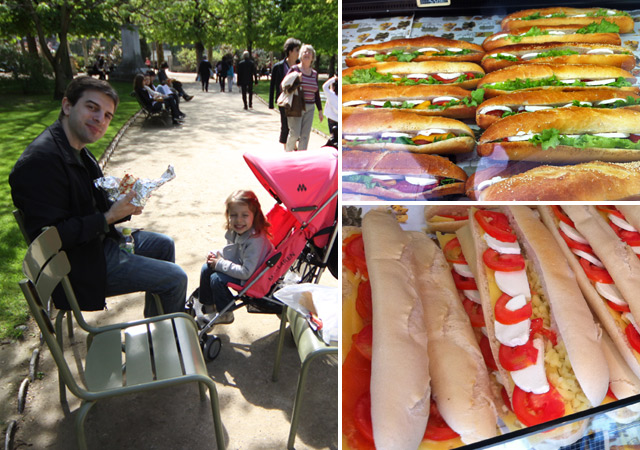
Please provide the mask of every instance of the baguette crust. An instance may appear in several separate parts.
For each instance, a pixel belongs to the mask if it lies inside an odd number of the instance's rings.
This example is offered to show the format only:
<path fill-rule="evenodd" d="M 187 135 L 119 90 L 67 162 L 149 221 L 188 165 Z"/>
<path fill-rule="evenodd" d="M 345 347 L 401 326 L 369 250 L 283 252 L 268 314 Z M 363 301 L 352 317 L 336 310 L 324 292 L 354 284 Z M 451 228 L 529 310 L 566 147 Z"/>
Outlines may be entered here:
<path fill-rule="evenodd" d="M 385 212 L 372 210 L 363 217 L 363 238 L 372 294 L 373 326 L 371 385 L 371 412 L 374 440 L 377 448 L 398 449 L 417 448 L 422 439 L 428 418 L 430 403 L 430 382 L 427 337 L 423 305 L 415 283 L 414 266 L 418 265 L 413 252 L 411 235 L 404 233 L 393 216 Z M 397 296 L 399 301 L 391 302 L 386 301 Z M 408 369 L 399 371 L 399 366 Z"/>
<path fill-rule="evenodd" d="M 468 224 L 468 220 L 458 220 L 443 222 L 432 222 L 431 220 L 434 216 L 443 215 L 441 214 L 447 215 L 468 216 L 468 206 L 454 205 L 439 205 L 435 206 L 425 206 L 424 212 L 425 220 L 427 224 L 426 231 L 429 233 L 433 233 L 437 231 L 448 233 L 454 232 Z"/>
<path fill-rule="evenodd" d="M 491 87 L 491 84 L 510 80 L 523 79 L 539 80 L 555 76 L 560 80 L 583 79 L 595 80 L 624 78 L 632 84 L 636 82 L 636 78 L 629 72 L 615 66 L 581 64 L 519 64 L 492 72 L 483 77 L 479 83 L 477 88 L 484 88 L 486 98 L 513 92 Z M 541 90 L 571 89 L 567 86 L 545 86 L 543 87 L 533 87 L 524 89 L 520 91 Z M 630 92 L 639 92 L 640 88 L 633 86 L 628 87 L 614 88 Z M 603 89 L 603 85 L 591 87 L 587 86 L 579 89 Z"/>
<path fill-rule="evenodd" d="M 626 99 L 629 95 L 635 99 L 640 98 L 637 94 L 631 93 L 627 91 L 616 89 L 589 89 L 575 90 L 564 88 L 556 90 L 518 91 L 511 94 L 502 95 L 485 100 L 476 110 L 476 122 L 482 128 L 487 128 L 494 123 L 502 119 L 499 116 L 481 113 L 485 108 L 492 107 L 497 105 L 509 107 L 515 111 L 520 106 L 545 106 L 562 107 L 573 102 L 574 100 L 582 102 L 591 102 L 597 109 L 597 103 L 604 100 L 617 98 Z M 635 105 L 622 108 L 640 111 L 640 105 Z M 584 108 L 585 111 L 590 108 Z"/>
<path fill-rule="evenodd" d="M 464 41 L 432 36 L 422 36 L 422 37 L 392 40 L 376 44 L 369 44 L 357 47 L 350 52 L 345 59 L 347 67 L 379 63 L 374 57 L 352 57 L 354 53 L 364 50 L 384 51 L 401 50 L 408 52 L 418 51 L 420 48 L 431 47 L 436 48 L 441 51 L 451 48 L 455 48 L 468 49 L 474 52 L 466 55 L 436 56 L 430 54 L 420 55 L 411 62 L 434 61 L 480 61 L 484 53 L 483 48 L 479 45 Z M 397 61 L 397 57 L 389 57 L 388 62 Z"/>
<path fill-rule="evenodd" d="M 501 22 L 502 29 L 506 31 L 510 31 L 525 27 L 538 26 L 545 26 L 568 25 L 586 26 L 593 22 L 600 22 L 605 19 L 616 24 L 620 27 L 620 33 L 628 33 L 633 32 L 634 26 L 633 19 L 628 16 L 619 16 L 577 17 L 574 15 L 579 15 L 598 12 L 599 8 L 580 8 L 558 7 L 549 7 L 551 8 L 531 9 L 523 10 L 505 16 Z M 543 18 L 530 20 L 517 20 L 531 15 L 538 12 L 541 16 L 559 13 L 563 13 L 570 17 Z"/>
<path fill-rule="evenodd" d="M 626 219 L 632 226 L 638 230 L 640 230 L 640 210 L 637 206 L 623 205 L 622 204 L 616 206 L 618 210 L 622 212 Z"/>
<path fill-rule="evenodd" d="M 621 41 L 619 34 L 615 33 L 593 33 L 581 34 L 574 32 L 582 27 L 574 25 L 561 25 L 559 26 L 546 26 L 536 27 L 543 31 L 549 31 L 554 30 L 563 31 L 567 34 L 561 35 L 554 34 L 533 36 L 523 36 L 518 43 L 523 44 L 539 44 L 551 42 L 570 42 L 593 43 L 620 45 Z M 496 36 L 506 34 L 502 31 L 484 39 L 482 46 L 488 52 L 497 48 L 509 46 L 516 44 L 510 39 L 505 37 L 494 40 Z M 532 26 L 515 29 L 513 34 L 523 34 L 530 30 Z"/>
<path fill-rule="evenodd" d="M 353 75 L 355 70 L 367 70 L 375 68 L 378 73 L 402 76 L 408 74 L 434 74 L 471 73 L 478 74 L 483 76 L 485 72 L 478 64 L 467 62 L 428 61 L 426 62 L 412 62 L 408 63 L 398 62 L 389 62 L 360 66 L 351 67 L 342 71 L 343 78 Z M 460 82 L 442 83 L 447 85 L 456 86 L 466 89 L 474 89 L 478 84 L 482 78 L 477 78 Z M 390 82 L 376 82 L 365 84 L 365 86 L 388 86 L 396 83 Z M 361 86 L 356 83 L 355 86 Z"/>
<path fill-rule="evenodd" d="M 554 166 L 541 166 L 511 177 L 488 187 L 479 194 L 479 201 L 603 201 L 618 200 L 640 193 L 640 162 L 618 164 L 594 161 L 571 166 L 558 167 Z"/>
<path fill-rule="evenodd" d="M 619 349 L 620 353 L 630 368 L 636 375 L 640 375 L 640 362 L 631 349 L 623 329 L 619 328 L 609 312 L 604 299 L 600 296 L 591 282 L 587 277 L 579 262 L 579 258 L 572 251 L 559 233 L 554 214 L 548 206 L 539 206 L 539 210 L 543 221 L 555 239 L 576 276 L 579 285 L 586 299 L 609 335 Z M 590 210 L 587 206 L 569 207 L 564 206 L 566 212 L 571 218 L 575 217 L 580 223 L 580 233 L 587 232 L 583 234 L 591 244 L 592 240 L 602 251 L 610 253 L 613 260 L 617 262 L 615 271 L 621 265 L 616 254 L 622 251 L 623 244 L 618 240 L 611 228 L 599 217 L 597 211 Z M 633 301 L 633 294 L 628 301 Z M 627 295 L 622 294 L 626 300 Z"/>
<path fill-rule="evenodd" d="M 440 249 L 423 232 L 412 232 L 415 256 L 419 263 L 414 266 L 417 270 L 416 275 L 416 286 L 422 297 L 427 329 L 432 395 L 442 416 L 450 427 L 459 434 L 466 445 L 496 436 L 496 414 L 491 392 L 488 372 L 468 317 L 462 305 L 451 274 L 451 269 Z"/>
<path fill-rule="evenodd" d="M 487 52 L 480 63 L 486 72 L 492 72 L 507 67 L 520 64 L 589 64 L 616 66 L 629 71 L 635 67 L 635 56 L 625 48 L 615 45 L 580 43 L 570 43 L 519 44 Z M 552 50 L 570 50 L 580 52 L 580 54 L 545 57 L 514 61 L 493 58 L 492 56 L 502 53 L 510 54 L 519 58 L 529 53 L 539 53 Z M 613 54 L 587 54 L 587 52 L 598 49 L 607 49 L 614 52 Z"/>
<path fill-rule="evenodd" d="M 609 148 L 579 148 L 570 146 L 560 145 L 543 151 L 540 146 L 527 142 L 500 142 L 496 143 L 479 144 L 477 147 L 477 153 L 482 157 L 487 157 L 498 160 L 533 161 L 548 163 L 556 163 L 587 162 L 597 160 L 607 162 L 623 162 L 640 161 L 640 150 Z"/>
<path fill-rule="evenodd" d="M 367 85 L 344 85 L 342 95 L 343 105 L 348 102 L 355 101 L 398 101 L 402 102 L 413 100 L 431 101 L 435 98 L 443 96 L 450 96 L 459 99 L 470 98 L 470 92 L 458 86 L 440 85 L 391 86 L 371 87 Z M 411 109 L 402 110 L 422 115 L 439 116 L 454 118 L 472 118 L 477 108 L 460 104 L 443 110 L 426 108 L 419 105 Z M 357 105 L 355 106 L 342 106 L 344 111 L 371 111 L 373 108 L 365 108 L 366 105 Z M 392 108 L 384 108 L 384 110 L 397 110 Z"/>
<path fill-rule="evenodd" d="M 532 261 L 535 271 L 539 275 L 542 288 L 550 306 L 552 321 L 557 327 L 561 338 L 565 345 L 571 365 L 579 384 L 592 406 L 599 406 L 605 398 L 609 383 L 609 373 L 605 357 L 600 344 L 601 330 L 597 327 L 572 271 L 550 232 L 528 206 L 511 206 L 505 211 L 519 240 L 522 244 L 528 259 Z"/>

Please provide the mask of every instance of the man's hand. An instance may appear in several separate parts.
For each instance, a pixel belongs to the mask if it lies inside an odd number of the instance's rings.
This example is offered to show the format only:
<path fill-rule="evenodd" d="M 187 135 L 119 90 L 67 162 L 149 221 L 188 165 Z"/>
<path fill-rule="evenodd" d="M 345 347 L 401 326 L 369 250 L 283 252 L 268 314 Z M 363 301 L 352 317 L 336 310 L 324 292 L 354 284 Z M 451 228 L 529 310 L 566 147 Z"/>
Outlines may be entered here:
<path fill-rule="evenodd" d="M 324 117 L 323 113 L 321 112 L 323 111 L 319 111 L 319 118 L 320 122 L 322 122 Z"/>
<path fill-rule="evenodd" d="M 132 204 L 131 203 L 135 195 L 135 191 L 130 191 L 125 197 L 114 203 L 111 207 L 104 215 L 108 224 L 112 224 L 129 215 L 139 215 L 143 212 L 143 207 L 139 207 Z"/>

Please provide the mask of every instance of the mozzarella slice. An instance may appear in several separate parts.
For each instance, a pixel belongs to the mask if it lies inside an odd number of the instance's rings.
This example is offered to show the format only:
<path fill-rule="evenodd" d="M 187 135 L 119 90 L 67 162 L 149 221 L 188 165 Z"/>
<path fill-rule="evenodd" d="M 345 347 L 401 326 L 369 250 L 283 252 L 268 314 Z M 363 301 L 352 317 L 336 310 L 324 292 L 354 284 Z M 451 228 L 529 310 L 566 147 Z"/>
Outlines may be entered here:
<path fill-rule="evenodd" d="M 514 54 L 502 52 L 498 52 L 496 55 L 496 57 L 502 56 L 507 57 L 511 57 L 516 58 L 518 57 Z"/>
<path fill-rule="evenodd" d="M 484 238 L 487 243 L 489 247 L 501 254 L 521 254 L 521 250 L 518 242 L 504 242 L 494 238 L 491 236 L 485 233 Z"/>
<path fill-rule="evenodd" d="M 481 302 L 480 295 L 478 290 L 463 290 L 463 292 L 466 298 L 476 303 L 481 304 Z"/>
<path fill-rule="evenodd" d="M 631 313 L 623 313 L 623 317 L 630 323 L 634 326 L 636 330 L 640 333 L 640 329 L 637 322 Z"/>
<path fill-rule="evenodd" d="M 587 54 L 614 54 L 614 51 L 610 49 L 606 48 L 598 48 L 587 51 Z"/>
<path fill-rule="evenodd" d="M 604 266 L 602 262 L 594 255 L 577 249 L 571 249 L 572 252 L 577 256 L 585 259 L 590 262 L 594 265 L 600 268 L 604 268 Z"/>
<path fill-rule="evenodd" d="M 516 136 L 512 136 L 507 138 L 508 142 L 519 141 L 526 141 L 532 138 L 535 135 L 532 133 L 526 133 L 522 131 L 519 131 Z"/>
<path fill-rule="evenodd" d="M 558 80 L 561 82 L 565 84 L 571 84 L 575 82 L 577 80 L 575 79 L 566 79 L 562 80 Z"/>
<path fill-rule="evenodd" d="M 521 56 L 522 61 L 523 60 L 527 60 L 535 58 L 540 53 L 538 52 L 531 52 L 533 53 L 528 53 Z"/>
<path fill-rule="evenodd" d="M 519 295 L 524 295 L 526 299 L 531 299 L 531 295 L 526 270 L 525 269 L 518 271 L 509 272 L 495 271 L 495 277 L 496 283 L 501 291 L 512 297 L 515 297 Z"/>
<path fill-rule="evenodd" d="M 429 177 L 428 176 L 422 177 L 405 176 L 405 180 L 409 183 L 414 185 L 423 186 L 437 184 L 438 182 L 435 178 Z"/>
<path fill-rule="evenodd" d="M 372 100 L 371 103 L 371 105 L 376 106 L 384 106 L 386 102 L 387 101 L 382 101 Z M 402 104 L 402 102 L 396 101 L 390 101 L 390 104 L 394 106 L 398 106 Z"/>
<path fill-rule="evenodd" d="M 388 180 L 400 180 L 404 179 L 404 175 L 393 175 L 377 174 L 373 173 L 369 175 L 379 180 L 385 181 Z"/>
<path fill-rule="evenodd" d="M 588 244 L 588 241 L 574 228 L 562 221 L 560 221 L 559 224 L 560 229 L 571 239 L 582 244 Z"/>
<path fill-rule="evenodd" d="M 477 191 L 481 191 L 492 185 L 505 180 L 506 179 L 500 176 L 496 176 L 488 180 L 485 180 L 479 183 L 476 187 Z"/>
<path fill-rule="evenodd" d="M 493 41 L 504 38 L 505 36 L 509 36 L 508 35 L 507 33 L 502 33 L 498 34 L 491 39 L 491 41 Z"/>
<path fill-rule="evenodd" d="M 367 140 L 371 138 L 371 136 L 352 135 L 345 135 L 344 134 L 343 139 L 348 140 L 355 140 L 353 141 L 362 140 Z"/>
<path fill-rule="evenodd" d="M 525 344 L 529 340 L 531 320 L 527 319 L 514 325 L 504 325 L 497 321 L 494 321 L 496 339 L 501 343 L 509 347 L 513 347 Z"/>
<path fill-rule="evenodd" d="M 430 75 L 428 74 L 415 74 L 411 73 L 413 74 L 407 74 L 406 77 L 412 79 L 410 78 L 417 79 L 425 79 L 430 77 Z"/>
<path fill-rule="evenodd" d="M 461 76 L 463 74 L 461 73 L 438 73 L 437 75 L 441 78 L 448 80 L 455 79 Z"/>
<path fill-rule="evenodd" d="M 372 56 L 377 54 L 377 51 L 364 49 L 364 50 L 357 51 L 352 54 L 351 57 L 355 57 L 361 55 Z"/>
<path fill-rule="evenodd" d="M 479 113 L 480 114 L 486 114 L 489 112 L 499 110 L 509 112 L 513 112 L 513 111 L 510 107 L 501 105 L 496 105 L 494 106 L 489 106 L 481 109 Z"/>
<path fill-rule="evenodd" d="M 593 106 L 591 102 L 585 101 L 581 101 L 578 103 L 582 106 Z M 563 106 L 564 107 L 573 107 L 574 105 L 573 103 L 569 103 Z"/>
<path fill-rule="evenodd" d="M 594 136 L 597 136 L 611 138 L 627 138 L 629 137 L 629 133 L 615 132 L 606 132 L 604 133 L 593 133 Z"/>
<path fill-rule="evenodd" d="M 433 99 L 432 102 L 433 103 L 445 101 L 446 102 L 453 100 L 459 100 L 458 98 L 450 96 L 441 96 Z"/>
<path fill-rule="evenodd" d="M 603 105 L 613 103 L 621 100 L 626 102 L 626 99 L 620 98 L 612 98 L 610 99 L 606 99 L 599 102 L 598 101 L 598 105 Z"/>
<path fill-rule="evenodd" d="M 417 50 L 420 52 L 438 52 L 440 51 L 436 48 L 430 47 L 426 47 L 428 48 L 421 48 Z"/>
<path fill-rule="evenodd" d="M 406 133 L 398 132 L 386 132 L 381 134 L 381 138 L 385 138 L 402 137 L 411 137 L 411 135 Z"/>
<path fill-rule="evenodd" d="M 538 352 L 535 364 L 520 370 L 509 372 L 515 384 L 521 389 L 526 392 L 530 392 L 536 394 L 542 394 L 548 392 L 550 388 L 548 382 L 544 366 L 544 343 L 542 339 L 537 338 L 532 341 L 534 346 L 538 351 Z"/>
<path fill-rule="evenodd" d="M 454 263 L 453 266 L 455 271 L 460 275 L 464 277 L 471 278 L 473 277 L 473 274 L 467 264 L 460 264 Z"/>
<path fill-rule="evenodd" d="M 524 307 L 526 305 L 527 301 L 527 300 L 524 295 L 518 295 L 512 298 L 506 303 L 505 308 L 511 311 L 515 311 L 520 309 Z"/>
<path fill-rule="evenodd" d="M 633 232 L 637 232 L 638 230 L 636 229 L 625 220 L 619 217 L 612 214 L 608 214 L 609 219 L 616 225 L 621 228 L 625 230 Z"/>
<path fill-rule="evenodd" d="M 524 110 L 530 112 L 542 110 L 554 109 L 550 106 L 542 106 L 533 105 L 529 106 L 524 106 Z"/>
<path fill-rule="evenodd" d="M 549 30 L 549 35 L 564 35 L 567 34 L 563 31 L 559 30 Z"/>
<path fill-rule="evenodd" d="M 596 80 L 586 82 L 585 84 L 589 86 L 604 85 L 609 84 L 615 82 L 615 79 L 613 78 L 610 79 Z"/>
<path fill-rule="evenodd" d="M 416 135 L 428 136 L 432 134 L 443 134 L 447 133 L 447 131 L 443 129 L 434 128 L 432 129 L 419 131 Z"/>
<path fill-rule="evenodd" d="M 625 306 L 628 304 L 620 292 L 614 284 L 608 284 L 597 282 L 596 281 L 595 286 L 597 291 L 601 296 L 614 303 L 621 306 Z"/>
<path fill-rule="evenodd" d="M 356 106 L 368 104 L 366 103 L 368 102 L 359 100 L 355 100 L 353 101 L 344 102 L 342 105 L 343 107 Z"/>

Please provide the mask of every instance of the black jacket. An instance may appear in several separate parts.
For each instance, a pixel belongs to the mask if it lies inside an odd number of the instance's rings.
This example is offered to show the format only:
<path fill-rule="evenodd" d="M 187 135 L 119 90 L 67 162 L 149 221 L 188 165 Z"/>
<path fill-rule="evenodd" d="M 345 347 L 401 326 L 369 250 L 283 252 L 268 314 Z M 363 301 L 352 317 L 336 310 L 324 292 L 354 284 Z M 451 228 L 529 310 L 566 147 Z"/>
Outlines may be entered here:
<path fill-rule="evenodd" d="M 61 237 L 63 250 L 67 252 L 71 265 L 70 279 L 82 310 L 101 310 L 105 307 L 106 265 L 102 240 L 108 237 L 119 239 L 119 234 L 113 225 L 107 226 L 104 214 L 112 204 L 104 191 L 95 187 L 93 181 L 104 176 L 93 155 L 84 147 L 80 153 L 82 164 L 67 139 L 60 121 L 56 121 L 34 140 L 25 150 L 15 165 L 9 177 L 13 201 L 16 207 L 23 211 L 28 234 L 33 240 L 45 226 L 56 226 Z M 60 285 L 53 295 L 54 304 L 60 309 L 70 309 Z"/>
<path fill-rule="evenodd" d="M 241 86 L 244 85 L 250 85 L 254 83 L 254 80 L 257 81 L 257 73 L 255 65 L 253 61 L 249 59 L 249 60 L 244 59 L 238 63 L 237 74 L 237 85 Z"/>
<path fill-rule="evenodd" d="M 273 65 L 270 83 L 269 108 L 274 109 L 274 103 L 280 95 L 281 91 L 281 83 L 289 68 L 286 63 L 286 59 L 284 59 Z"/>
<path fill-rule="evenodd" d="M 199 65 L 198 70 L 198 72 L 202 78 L 209 78 L 211 75 L 212 67 L 211 63 L 207 60 L 202 60 Z"/>

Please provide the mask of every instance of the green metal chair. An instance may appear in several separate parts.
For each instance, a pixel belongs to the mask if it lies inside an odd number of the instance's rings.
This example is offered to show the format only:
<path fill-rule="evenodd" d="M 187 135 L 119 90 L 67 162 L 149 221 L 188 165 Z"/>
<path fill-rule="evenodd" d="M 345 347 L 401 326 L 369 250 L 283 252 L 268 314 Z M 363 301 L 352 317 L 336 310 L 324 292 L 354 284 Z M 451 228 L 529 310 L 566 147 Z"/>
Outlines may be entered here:
<path fill-rule="evenodd" d="M 290 430 L 287 445 L 287 449 L 293 449 L 295 440 L 306 379 L 311 364 L 317 357 L 331 354 L 338 355 L 338 347 L 328 345 L 315 334 L 308 324 L 306 318 L 293 309 L 285 305 L 282 312 L 281 319 L 276 356 L 272 378 L 275 383 L 278 379 L 280 364 L 286 329 L 286 323 L 289 322 L 294 341 L 301 361 L 301 368 L 297 384 L 297 388 L 293 407 Z"/>
<path fill-rule="evenodd" d="M 214 381 L 209 376 L 199 344 L 197 326 L 192 317 L 183 313 L 177 313 L 149 318 L 127 323 L 113 324 L 96 329 L 92 340 L 88 342 L 83 373 L 74 376 L 66 360 L 57 335 L 61 334 L 61 320 L 57 320 L 54 328 L 42 299 L 49 298 L 55 287 L 62 283 L 77 321 L 89 327 L 84 320 L 67 277 L 70 267 L 66 254 L 62 251 L 51 251 L 61 244 L 56 228 L 47 228 L 30 246 L 23 264 L 24 273 L 31 274 L 29 278 L 21 281 L 20 285 L 32 314 L 39 326 L 58 368 L 61 380 L 61 401 L 66 402 L 66 387 L 83 402 L 76 416 L 76 430 L 79 448 L 87 449 L 84 423 L 90 408 L 100 399 L 157 389 L 198 381 L 201 397 L 206 398 L 205 387 L 209 390 L 217 447 L 222 450 L 225 446 L 217 392 Z M 40 270 L 38 261 L 51 254 Z M 32 280 L 34 267 L 38 275 Z"/>

